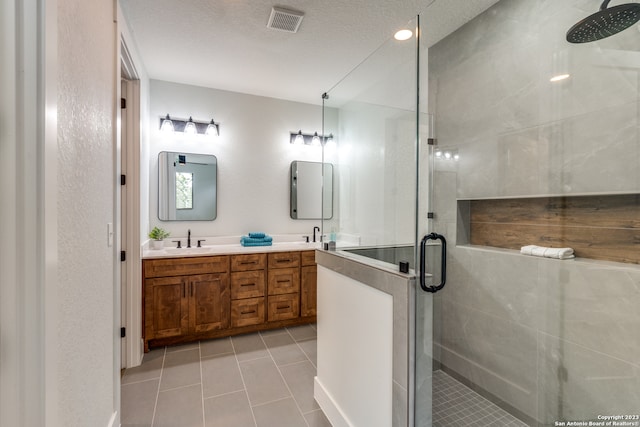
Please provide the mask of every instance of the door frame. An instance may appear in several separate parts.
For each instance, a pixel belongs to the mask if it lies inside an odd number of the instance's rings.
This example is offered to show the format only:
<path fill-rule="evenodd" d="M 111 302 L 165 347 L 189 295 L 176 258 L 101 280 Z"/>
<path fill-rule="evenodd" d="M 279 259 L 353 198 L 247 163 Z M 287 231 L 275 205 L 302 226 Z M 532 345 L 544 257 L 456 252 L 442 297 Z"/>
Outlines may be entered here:
<path fill-rule="evenodd" d="M 141 94 L 140 75 L 126 42 L 125 36 L 121 31 L 119 40 L 120 48 L 120 79 L 123 83 L 123 91 L 121 97 L 126 99 L 126 108 L 120 111 L 123 115 L 121 123 L 127 126 L 122 128 L 121 153 L 121 172 L 126 178 L 126 183 L 121 193 L 122 219 L 121 249 L 126 251 L 126 260 L 122 265 L 123 294 L 122 317 L 126 331 L 124 342 L 125 349 L 124 354 L 123 367 L 132 367 L 140 365 L 143 353 L 142 328 L 142 309 L 141 305 L 142 297 L 141 275 L 140 200 L 141 194 L 140 190 L 141 128 Z M 120 17 L 120 23 L 125 21 Z"/>

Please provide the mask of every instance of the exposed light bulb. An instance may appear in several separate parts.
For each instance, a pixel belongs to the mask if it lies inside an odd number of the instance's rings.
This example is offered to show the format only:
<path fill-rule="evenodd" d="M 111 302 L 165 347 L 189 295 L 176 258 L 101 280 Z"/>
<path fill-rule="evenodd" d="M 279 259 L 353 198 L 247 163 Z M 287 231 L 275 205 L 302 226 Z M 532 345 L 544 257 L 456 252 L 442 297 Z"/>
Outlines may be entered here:
<path fill-rule="evenodd" d="M 193 121 L 192 117 L 190 115 L 189 119 L 186 124 L 184 129 L 184 133 L 189 134 L 197 134 L 197 129 L 195 124 Z"/>
<path fill-rule="evenodd" d="M 304 143 L 304 137 L 301 130 L 300 130 L 295 138 L 295 144 L 303 145 Z"/>
<path fill-rule="evenodd" d="M 444 157 L 447 159 L 451 159 L 452 155 L 451 152 L 447 151 L 444 153 Z"/>
<path fill-rule="evenodd" d="M 439 150 L 435 152 L 435 156 L 439 158 L 442 157 L 442 152 Z"/>
<path fill-rule="evenodd" d="M 457 154 L 454 154 L 453 159 L 456 161 L 460 160 L 459 159 L 459 154 L 455 153 Z"/>
<path fill-rule="evenodd" d="M 395 39 L 401 41 L 407 40 L 409 39 L 413 36 L 413 32 L 412 31 L 407 29 L 403 29 L 396 32 L 394 36 Z"/>
<path fill-rule="evenodd" d="M 166 132 L 173 132 L 174 130 L 173 122 L 170 118 L 169 114 L 167 114 L 161 125 L 161 131 Z"/>
<path fill-rule="evenodd" d="M 312 140 L 312 145 L 317 146 L 321 145 L 321 142 L 320 137 L 319 137 L 317 132 L 315 132 L 313 137 Z"/>

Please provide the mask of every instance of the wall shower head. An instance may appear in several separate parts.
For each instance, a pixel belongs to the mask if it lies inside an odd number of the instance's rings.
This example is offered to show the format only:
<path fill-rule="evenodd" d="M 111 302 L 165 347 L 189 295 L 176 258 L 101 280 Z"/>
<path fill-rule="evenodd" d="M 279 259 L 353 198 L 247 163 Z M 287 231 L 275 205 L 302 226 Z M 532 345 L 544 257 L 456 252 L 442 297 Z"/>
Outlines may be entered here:
<path fill-rule="evenodd" d="M 605 0 L 602 4 L 599 11 L 582 20 L 569 29 L 566 36 L 567 41 L 571 43 L 585 43 L 599 40 L 613 35 L 631 26 L 640 20 L 640 3 L 629 3 L 608 8 L 609 0 Z"/>

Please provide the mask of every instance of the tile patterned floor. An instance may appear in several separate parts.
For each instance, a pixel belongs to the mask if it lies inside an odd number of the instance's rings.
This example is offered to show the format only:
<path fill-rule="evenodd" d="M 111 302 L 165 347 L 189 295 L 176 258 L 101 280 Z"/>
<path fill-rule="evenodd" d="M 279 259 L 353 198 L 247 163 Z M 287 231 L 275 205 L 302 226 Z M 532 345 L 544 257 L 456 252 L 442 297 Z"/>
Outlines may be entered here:
<path fill-rule="evenodd" d="M 316 373 L 316 331 L 313 325 L 294 327 L 153 350 L 145 355 L 142 366 L 126 370 L 122 378 L 121 421 L 123 427 L 246 427 L 331 427 L 313 397 L 313 378 Z"/>
<path fill-rule="evenodd" d="M 433 380 L 433 427 L 461 427 L 466 426 L 489 427 L 527 427 L 527 424 L 521 421 L 442 371 L 434 371 Z"/>

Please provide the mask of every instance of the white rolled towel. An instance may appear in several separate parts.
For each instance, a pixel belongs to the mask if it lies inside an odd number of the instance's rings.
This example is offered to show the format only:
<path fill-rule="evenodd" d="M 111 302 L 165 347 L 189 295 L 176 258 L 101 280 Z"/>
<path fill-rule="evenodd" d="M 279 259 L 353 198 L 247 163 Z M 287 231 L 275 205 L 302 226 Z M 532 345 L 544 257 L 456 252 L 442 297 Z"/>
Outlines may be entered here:
<path fill-rule="evenodd" d="M 574 251 L 572 248 L 553 248 L 534 245 L 528 245 L 522 247 L 520 252 L 523 254 L 528 255 L 558 259 L 562 260 L 575 258 Z"/>

